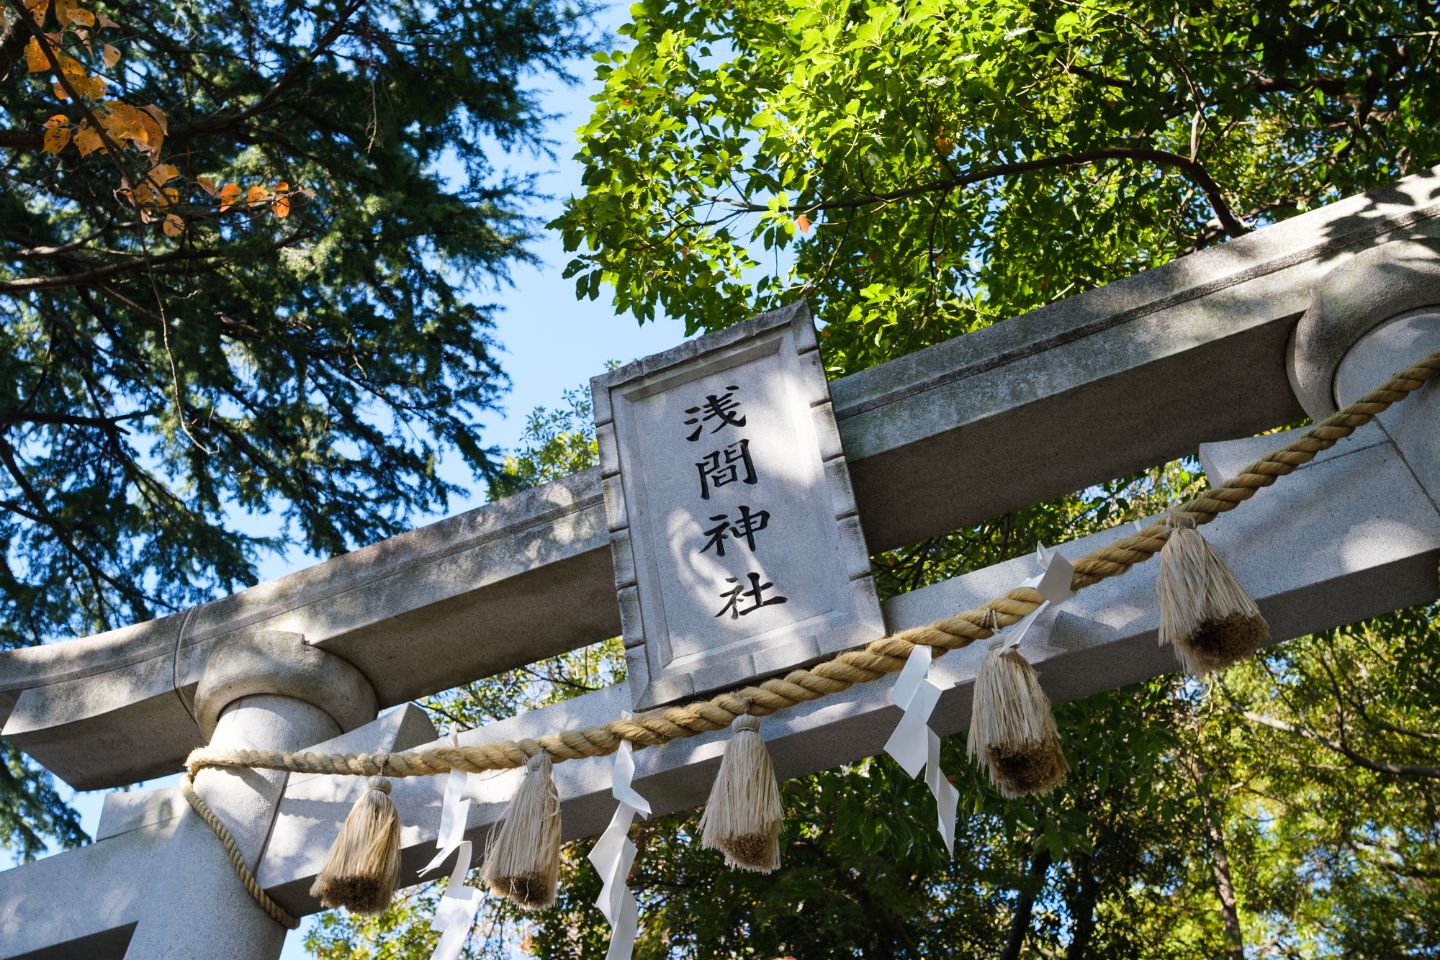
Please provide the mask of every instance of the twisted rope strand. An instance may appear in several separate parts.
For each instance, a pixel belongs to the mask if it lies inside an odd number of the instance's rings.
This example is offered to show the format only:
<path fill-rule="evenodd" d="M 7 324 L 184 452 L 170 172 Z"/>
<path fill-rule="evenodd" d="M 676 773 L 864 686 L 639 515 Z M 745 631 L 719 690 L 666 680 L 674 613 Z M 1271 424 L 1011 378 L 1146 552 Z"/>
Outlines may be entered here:
<path fill-rule="evenodd" d="M 182 794 L 196 812 L 219 839 L 235 872 L 252 898 L 272 919 L 287 929 L 297 929 L 299 921 L 270 897 L 262 887 L 249 867 L 232 834 L 209 805 L 194 790 L 193 775 L 187 774 L 181 781 Z"/>
<path fill-rule="evenodd" d="M 638 746 L 653 746 L 725 728 L 743 714 L 768 715 L 899 671 L 916 645 L 932 646 L 938 656 L 992 636 L 988 622 L 1005 628 L 1031 614 L 1044 600 L 1040 593 L 1031 587 L 1017 587 L 977 608 L 881 638 L 779 677 L 717 694 L 706 700 L 666 707 L 630 718 L 617 718 L 604 725 L 568 730 L 539 737 L 462 747 L 444 746 L 387 754 L 342 754 L 200 747 L 186 759 L 185 797 L 225 845 L 236 871 L 253 897 L 281 924 L 295 921 L 260 889 L 228 831 L 190 785 L 195 775 L 204 768 L 256 768 L 315 774 L 407 777 L 440 774 L 455 770 L 479 772 L 519 768 L 534 754 L 546 752 L 554 762 L 612 754 L 624 739 Z M 1439 350 L 1311 428 L 1290 443 L 1247 466 L 1233 478 L 1175 508 L 1201 525 L 1211 522 L 1351 434 L 1393 404 L 1400 402 L 1440 373 Z M 1172 530 L 1163 520 L 1091 552 L 1075 562 L 1071 588 L 1077 591 L 1122 574 L 1160 551 Z"/>

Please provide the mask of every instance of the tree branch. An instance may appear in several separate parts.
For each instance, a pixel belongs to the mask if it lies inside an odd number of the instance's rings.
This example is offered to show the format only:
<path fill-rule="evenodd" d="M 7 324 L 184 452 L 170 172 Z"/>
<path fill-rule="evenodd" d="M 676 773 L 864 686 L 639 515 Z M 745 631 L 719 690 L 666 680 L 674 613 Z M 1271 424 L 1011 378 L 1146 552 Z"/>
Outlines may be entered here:
<path fill-rule="evenodd" d="M 38 133 L 20 130 L 0 130 L 0 148 L 6 148 L 20 150 L 39 149 L 43 144 L 43 136 Z"/>
<path fill-rule="evenodd" d="M 148 270 L 159 264 L 177 261 L 208 261 L 228 259 L 230 255 L 215 249 L 199 250 L 178 250 L 131 259 L 105 265 L 86 272 L 23 278 L 0 282 L 0 295 L 23 295 L 35 290 L 71 287 L 91 284 L 109 277 L 138 270 Z M 271 251 L 280 250 L 306 237 L 311 231 L 311 227 L 303 227 L 279 238 L 270 247 Z"/>
<path fill-rule="evenodd" d="M 50 424 L 97 427 L 122 433 L 128 432 L 118 426 L 121 422 L 142 418 L 153 415 L 153 411 L 140 411 L 109 417 L 96 417 L 70 414 L 0 410 L 0 427 L 21 424 Z"/>
<path fill-rule="evenodd" d="M 1425 765 L 1403 764 L 1375 760 L 1358 753 L 1342 741 L 1329 740 L 1312 731 L 1269 716 L 1246 710 L 1237 712 L 1248 721 L 1309 740 L 1326 749 L 1346 757 L 1360 767 L 1388 775 L 1440 780 L 1440 768 Z"/>
<path fill-rule="evenodd" d="M 805 212 L 856 209 L 878 204 L 891 203 L 932 192 L 945 192 L 992 179 L 1049 169 L 1062 169 L 1089 165 L 1107 160 L 1118 159 L 1152 163 L 1159 167 L 1177 170 L 1204 192 L 1217 219 L 1227 235 L 1237 237 L 1250 232 L 1235 215 L 1218 184 L 1200 162 L 1169 151 L 1146 147 L 1113 147 L 979 168 L 951 178 L 861 197 L 824 200 L 811 204 L 794 204 L 777 208 L 787 212 Z M 707 197 L 706 200 L 749 212 L 769 212 L 770 206 L 722 197 Z"/>
<path fill-rule="evenodd" d="M 311 64 L 342 35 L 349 20 L 364 4 L 366 0 L 352 0 L 349 4 L 340 11 L 335 22 L 317 40 L 307 53 L 280 76 L 267 92 L 249 106 L 235 113 L 226 115 L 213 115 L 189 124 L 177 125 L 171 132 L 171 138 L 189 137 L 220 132 L 230 129 L 269 109 L 287 89 L 300 80 L 308 70 Z"/>
<path fill-rule="evenodd" d="M 211 250 L 199 251 L 176 250 L 168 253 L 136 258 L 109 264 L 87 272 L 23 278 L 0 282 L 0 295 L 23 295 L 35 290 L 63 288 L 90 284 L 118 274 L 147 269 L 164 262 L 224 259 L 226 254 Z"/>

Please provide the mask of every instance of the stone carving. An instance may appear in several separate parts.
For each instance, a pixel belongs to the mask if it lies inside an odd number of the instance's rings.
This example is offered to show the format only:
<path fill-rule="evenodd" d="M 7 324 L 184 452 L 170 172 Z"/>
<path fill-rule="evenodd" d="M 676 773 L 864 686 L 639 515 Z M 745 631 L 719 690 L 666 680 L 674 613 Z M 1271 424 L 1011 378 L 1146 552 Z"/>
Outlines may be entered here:
<path fill-rule="evenodd" d="M 775 311 L 592 380 L 604 491 L 632 694 L 637 708 L 645 708 L 779 671 L 880 636 L 883 626 L 868 559 L 807 306 Z"/>

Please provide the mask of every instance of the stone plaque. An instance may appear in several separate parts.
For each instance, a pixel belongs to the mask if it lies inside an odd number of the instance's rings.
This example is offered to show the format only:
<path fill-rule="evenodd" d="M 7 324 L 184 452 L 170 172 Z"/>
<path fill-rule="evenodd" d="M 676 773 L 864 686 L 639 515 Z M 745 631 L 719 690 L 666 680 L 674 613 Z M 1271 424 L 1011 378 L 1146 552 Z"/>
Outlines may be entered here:
<path fill-rule="evenodd" d="M 592 379 L 596 425 L 630 684 L 636 708 L 646 708 L 773 674 L 883 635 L 883 623 L 808 308 L 801 302 Z"/>

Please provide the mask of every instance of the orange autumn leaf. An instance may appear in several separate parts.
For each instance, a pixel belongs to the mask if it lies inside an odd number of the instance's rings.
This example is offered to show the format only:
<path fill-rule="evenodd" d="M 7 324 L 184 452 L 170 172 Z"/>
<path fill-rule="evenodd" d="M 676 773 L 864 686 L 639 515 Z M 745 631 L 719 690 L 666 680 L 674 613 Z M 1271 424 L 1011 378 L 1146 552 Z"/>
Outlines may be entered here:
<path fill-rule="evenodd" d="M 104 151 L 104 145 L 98 131 L 88 125 L 83 125 L 74 135 L 75 146 L 83 157 L 97 151 Z"/>
<path fill-rule="evenodd" d="M 282 181 L 276 185 L 277 195 L 271 203 L 271 209 L 277 219 L 285 219 L 291 212 L 291 202 L 287 193 L 289 189 L 288 183 Z"/>
<path fill-rule="evenodd" d="M 59 82 L 52 82 L 52 91 L 57 99 L 62 100 L 66 100 L 69 98 L 69 94 Z"/>
<path fill-rule="evenodd" d="M 263 204 L 270 199 L 270 194 L 267 188 L 262 185 L 253 185 L 246 193 L 246 199 L 247 205 L 254 206 Z"/>
<path fill-rule="evenodd" d="M 156 105 L 152 103 L 139 108 L 150 116 L 157 125 L 163 135 L 168 135 L 168 119 L 165 113 Z"/>
<path fill-rule="evenodd" d="M 25 0 L 25 5 L 31 13 L 34 23 L 38 26 L 43 25 L 47 13 L 49 8 L 49 0 Z"/>
<path fill-rule="evenodd" d="M 121 52 L 118 48 L 111 44 L 107 43 L 103 45 L 103 62 L 106 69 L 113 68 L 121 58 Z"/>
<path fill-rule="evenodd" d="M 162 229 L 166 236 L 174 238 L 179 236 L 185 230 L 185 221 L 179 216 L 175 214 L 167 214 L 162 225 Z"/>
<path fill-rule="evenodd" d="M 59 154 L 70 142 L 73 133 L 69 128 L 69 120 L 64 114 L 54 114 L 43 125 L 45 131 L 42 147 L 44 152 Z"/>
<path fill-rule="evenodd" d="M 204 176 L 200 176 L 196 178 L 196 182 L 210 197 L 215 197 L 217 193 L 217 187 L 212 179 Z"/>
<path fill-rule="evenodd" d="M 119 27 L 118 23 L 102 13 L 97 14 L 97 21 L 100 27 L 113 29 Z"/>
<path fill-rule="evenodd" d="M 147 179 L 156 184 L 162 185 L 179 176 L 179 172 L 177 168 L 170 164 L 166 163 L 158 164 L 151 168 L 147 175 Z"/>
<path fill-rule="evenodd" d="M 87 27 L 93 27 L 95 23 L 95 15 L 90 11 L 79 8 L 71 8 L 66 11 L 65 19 L 69 22 L 76 25 Z"/>
<path fill-rule="evenodd" d="M 70 143 L 72 134 L 68 127 L 58 126 L 47 129 L 44 135 L 42 148 L 44 152 L 58 154 Z"/>
<path fill-rule="evenodd" d="M 49 71 L 50 67 L 49 61 L 41 47 L 37 38 L 31 37 L 26 46 L 25 51 L 28 72 L 33 73 Z"/>
<path fill-rule="evenodd" d="M 223 213 L 233 206 L 237 202 L 241 192 L 239 186 L 233 182 L 228 182 L 218 191 L 218 198 L 220 202 L 219 210 Z"/>
<path fill-rule="evenodd" d="M 806 216 L 802 214 L 796 218 L 796 223 L 801 232 L 808 235 L 811 225 L 811 220 Z"/>
<path fill-rule="evenodd" d="M 164 131 L 161 126 L 147 110 L 136 111 L 137 128 L 139 132 L 135 138 L 137 147 L 151 154 L 152 157 L 158 156 L 164 137 Z"/>
<path fill-rule="evenodd" d="M 90 99 L 98 99 L 103 96 L 106 86 L 105 81 L 101 78 L 92 76 L 80 62 L 66 55 L 60 55 L 59 60 L 62 74 L 71 87 L 81 96 Z"/>

